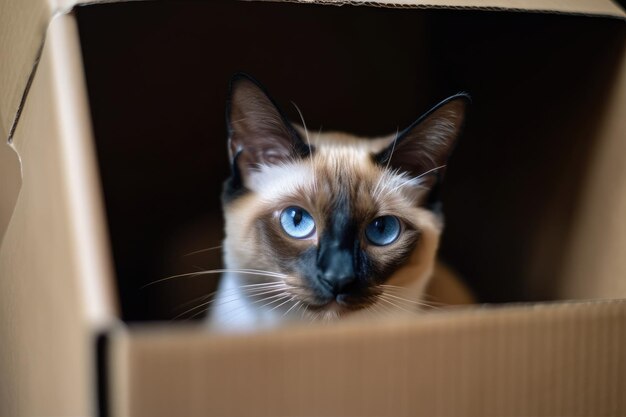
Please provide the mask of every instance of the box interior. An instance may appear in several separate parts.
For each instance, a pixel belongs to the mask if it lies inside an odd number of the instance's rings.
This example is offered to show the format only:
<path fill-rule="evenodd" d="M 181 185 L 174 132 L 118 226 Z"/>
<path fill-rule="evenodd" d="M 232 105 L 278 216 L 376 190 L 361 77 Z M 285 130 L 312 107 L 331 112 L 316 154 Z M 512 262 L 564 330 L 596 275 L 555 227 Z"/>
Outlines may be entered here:
<path fill-rule="evenodd" d="M 482 302 L 560 300 L 567 245 L 594 149 L 594 139 L 621 56 L 623 23 L 619 20 L 512 12 L 399 9 L 358 6 L 337 7 L 273 2 L 179 2 L 140 2 L 79 6 L 76 10 L 123 320 L 134 321 L 170 319 L 185 311 L 191 301 L 214 290 L 218 276 L 182 277 L 143 287 L 163 277 L 221 267 L 220 250 L 204 250 L 220 245 L 222 230 L 220 203 L 221 186 L 228 173 L 224 112 L 229 76 L 243 70 L 260 80 L 292 119 L 299 120 L 291 101 L 299 105 L 310 129 L 339 130 L 372 136 L 402 129 L 444 97 L 464 90 L 473 96 L 464 132 L 448 165 L 443 195 L 446 224 L 440 256 L 458 271 Z"/>

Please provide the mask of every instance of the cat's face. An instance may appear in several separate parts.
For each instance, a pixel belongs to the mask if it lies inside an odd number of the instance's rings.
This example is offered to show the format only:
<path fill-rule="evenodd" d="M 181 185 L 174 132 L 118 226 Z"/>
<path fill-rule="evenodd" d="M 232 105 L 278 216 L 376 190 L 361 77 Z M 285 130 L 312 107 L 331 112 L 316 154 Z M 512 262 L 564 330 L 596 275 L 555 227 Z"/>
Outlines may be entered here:
<path fill-rule="evenodd" d="M 276 275 L 249 276 L 251 282 L 276 282 L 287 296 L 285 306 L 289 307 L 298 302 L 308 311 L 337 316 L 380 303 L 387 287 L 402 286 L 411 292 L 410 298 L 419 299 L 432 269 L 441 227 L 438 217 L 430 209 L 431 189 L 441 171 L 462 121 L 467 96 L 458 96 L 442 104 L 404 132 L 383 138 L 365 139 L 338 133 L 308 135 L 304 129 L 291 125 L 256 82 L 245 76 L 235 77 L 232 85 L 229 116 L 230 150 L 233 174 L 226 184 L 224 196 L 224 213 L 226 221 L 225 258 L 227 268 L 265 271 Z"/>

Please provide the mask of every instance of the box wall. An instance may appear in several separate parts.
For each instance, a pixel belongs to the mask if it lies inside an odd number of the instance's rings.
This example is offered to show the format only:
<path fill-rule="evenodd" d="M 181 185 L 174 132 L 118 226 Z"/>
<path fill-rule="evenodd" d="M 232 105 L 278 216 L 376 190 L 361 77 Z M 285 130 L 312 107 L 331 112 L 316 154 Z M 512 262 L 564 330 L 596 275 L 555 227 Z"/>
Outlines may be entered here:
<path fill-rule="evenodd" d="M 136 327 L 111 335 L 111 388 L 114 409 L 118 415 L 149 416 L 187 415 L 254 416 L 570 416 L 613 416 L 626 414 L 625 380 L 626 304 L 622 301 L 601 303 L 567 303 L 534 307 L 516 307 L 435 314 L 407 321 L 351 323 L 311 328 L 304 326 L 258 335 L 215 336 L 200 329 Z"/>
<path fill-rule="evenodd" d="M 607 77 L 610 82 L 611 87 L 607 96 L 607 105 L 594 139 L 595 143 L 589 176 L 582 185 L 584 191 L 581 200 L 568 251 L 569 257 L 565 259 L 562 286 L 562 296 L 569 298 L 588 298 L 617 297 L 626 298 L 626 259 L 623 255 L 626 246 L 626 165 L 623 158 L 626 153 L 626 76 L 626 30 L 622 30 L 623 36 L 613 45 L 606 45 L 607 49 L 614 49 L 615 62 L 611 64 L 615 69 L 615 73 Z"/>
<path fill-rule="evenodd" d="M 56 18 L 50 26 L 46 46 L 13 142 L 22 162 L 23 180 L 14 211 L 0 247 L 0 333 L 2 341 L 0 364 L 3 381 L 0 385 L 0 415 L 91 415 L 94 411 L 94 335 L 104 326 L 112 322 L 115 310 L 108 285 L 112 282 L 105 259 L 106 254 L 102 241 L 104 235 L 98 228 L 99 190 L 90 159 L 91 134 L 81 70 L 77 33 L 73 16 L 68 15 Z"/>
<path fill-rule="evenodd" d="M 528 16 L 518 21 L 514 15 L 500 14 L 494 19 L 488 19 L 486 13 L 476 13 L 469 20 L 465 11 L 453 18 L 427 20 L 434 49 L 426 60 L 435 64 L 433 85 L 445 84 L 445 80 L 460 80 L 474 96 L 465 132 L 449 165 L 449 174 L 444 186 L 446 221 L 442 253 L 468 277 L 475 278 L 479 293 L 489 294 L 490 289 L 497 289 L 498 298 L 484 298 L 489 301 L 568 299 L 575 294 L 565 295 L 572 269 L 566 272 L 565 264 L 581 257 L 571 253 L 571 242 L 580 240 L 603 248 L 594 253 L 611 252 L 601 242 L 577 235 L 580 220 L 579 209 L 588 203 L 587 184 L 596 174 L 596 166 L 611 167 L 594 156 L 609 133 L 614 135 L 614 147 L 621 143 L 618 127 L 610 131 L 603 127 L 607 120 L 621 121 L 621 108 L 624 104 L 620 79 L 626 71 L 622 62 L 624 38 L 623 22 Z M 605 210 L 620 209 L 612 200 L 622 194 L 617 187 L 600 189 L 595 182 L 594 208 L 599 211 L 588 215 L 602 223 Z M 619 298 L 624 296 L 619 282 L 611 289 L 608 284 L 593 294 L 598 298 Z M 615 179 L 605 184 L 619 183 L 620 171 L 614 168 L 611 172 Z M 588 258 L 592 266 L 588 272 L 601 265 Z M 589 298 L 582 290 L 575 298 Z M 609 262 L 622 262 L 622 257 L 618 255 Z M 622 245 L 613 243 L 612 249 L 618 250 Z"/>

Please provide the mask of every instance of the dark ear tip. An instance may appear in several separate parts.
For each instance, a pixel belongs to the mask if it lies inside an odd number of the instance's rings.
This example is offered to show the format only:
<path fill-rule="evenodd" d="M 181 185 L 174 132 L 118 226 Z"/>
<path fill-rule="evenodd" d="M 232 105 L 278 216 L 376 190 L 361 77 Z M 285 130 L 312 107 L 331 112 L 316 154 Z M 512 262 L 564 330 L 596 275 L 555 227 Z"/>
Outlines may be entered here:
<path fill-rule="evenodd" d="M 242 82 L 250 82 L 258 87 L 262 88 L 260 83 L 256 79 L 250 75 L 244 72 L 235 72 L 231 77 L 229 84 L 229 89 L 231 93 L 236 85 Z"/>
<path fill-rule="evenodd" d="M 473 102 L 471 95 L 466 92 L 462 91 L 444 100 L 447 101 L 460 100 L 465 101 L 466 104 L 472 104 Z"/>

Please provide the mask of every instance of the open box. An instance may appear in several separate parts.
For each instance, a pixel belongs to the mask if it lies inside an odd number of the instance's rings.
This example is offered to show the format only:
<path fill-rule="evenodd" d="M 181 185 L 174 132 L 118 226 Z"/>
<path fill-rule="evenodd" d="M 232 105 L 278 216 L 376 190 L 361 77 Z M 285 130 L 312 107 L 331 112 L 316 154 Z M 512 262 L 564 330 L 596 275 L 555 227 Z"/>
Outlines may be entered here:
<path fill-rule="evenodd" d="M 74 5 L 33 1 L 24 6 L 10 3 L 0 18 L 7 34 L 2 43 L 2 135 L 10 140 L 0 148 L 0 329 L 1 415 L 617 415 L 626 414 L 626 250 L 626 76 L 624 13 L 609 1 L 579 1 L 573 3 L 518 1 L 513 9 L 507 2 L 447 1 L 428 7 L 412 1 L 378 2 L 340 7 L 279 2 L 140 2 Z M 447 225 L 441 255 L 458 270 L 485 303 L 533 302 L 449 310 L 398 321 L 291 328 L 247 335 L 217 335 L 190 324 L 145 322 L 172 318 L 172 308 L 210 290 L 215 281 L 204 279 L 177 280 L 140 289 L 146 284 L 164 276 L 216 266 L 218 257 L 184 257 L 186 253 L 220 243 L 219 189 L 227 171 L 223 110 L 229 76 L 238 69 L 248 71 L 264 82 L 276 98 L 298 102 L 309 125 L 370 135 L 387 133 L 405 125 L 439 99 L 463 89 L 474 96 L 466 127 L 447 173 L 444 198 Z"/>

